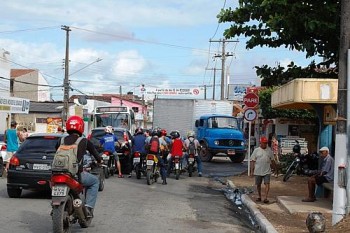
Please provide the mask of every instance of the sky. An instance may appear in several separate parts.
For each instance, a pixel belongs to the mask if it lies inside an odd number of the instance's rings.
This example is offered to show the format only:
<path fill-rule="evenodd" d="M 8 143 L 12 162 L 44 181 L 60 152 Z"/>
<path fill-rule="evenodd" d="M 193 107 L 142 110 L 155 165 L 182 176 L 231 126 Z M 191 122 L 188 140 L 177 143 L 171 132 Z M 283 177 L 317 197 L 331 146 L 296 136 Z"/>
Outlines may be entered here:
<path fill-rule="evenodd" d="M 13 0 L 1 2 L 0 47 L 10 52 L 11 68 L 38 69 L 45 78 L 51 87 L 52 99 L 58 101 L 63 99 L 63 88 L 56 86 L 63 85 L 64 75 L 64 63 L 66 47 L 66 31 L 62 30 L 63 24 L 71 29 L 69 36 L 69 77 L 71 88 L 70 95 L 77 94 L 96 95 L 104 93 L 119 93 L 121 85 L 122 93 L 133 92 L 140 95 L 141 84 L 145 85 L 146 90 L 153 88 L 202 88 L 207 84 L 207 96 L 212 96 L 214 75 L 213 68 L 221 69 L 221 58 L 214 56 L 221 53 L 222 43 L 209 41 L 222 39 L 224 30 L 228 28 L 230 24 L 219 24 L 217 16 L 221 8 L 237 8 L 238 0 L 129 0 L 101 0 L 97 1 L 87 0 L 62 0 L 58 1 L 46 0 Z M 298 65 L 308 64 L 304 54 L 283 48 L 274 49 L 268 48 L 245 49 L 245 37 L 229 39 L 237 42 L 227 42 L 225 48 L 232 56 L 226 58 L 225 68 L 228 75 L 230 84 L 245 84 L 260 85 L 255 73 L 254 66 L 286 64 L 293 60 Z M 220 69 L 216 73 L 216 98 L 220 97 Z"/>

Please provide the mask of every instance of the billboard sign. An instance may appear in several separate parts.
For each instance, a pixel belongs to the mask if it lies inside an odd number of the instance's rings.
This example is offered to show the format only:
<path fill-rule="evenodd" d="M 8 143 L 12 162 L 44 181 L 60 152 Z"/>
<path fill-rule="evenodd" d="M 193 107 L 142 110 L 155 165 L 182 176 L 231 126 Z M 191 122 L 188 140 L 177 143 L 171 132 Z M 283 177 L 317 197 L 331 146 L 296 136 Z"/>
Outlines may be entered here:
<path fill-rule="evenodd" d="M 0 112 L 13 113 L 21 113 L 28 114 L 29 110 L 30 103 L 29 99 L 18 98 L 12 97 L 0 97 Z"/>
<path fill-rule="evenodd" d="M 246 91 L 249 86 L 249 84 L 229 84 L 228 87 L 228 100 L 243 101 L 243 98 L 247 92 Z"/>
<path fill-rule="evenodd" d="M 145 90 L 145 94 L 148 95 L 163 95 L 180 96 L 197 96 L 201 94 L 201 90 L 198 88 L 148 88 Z"/>

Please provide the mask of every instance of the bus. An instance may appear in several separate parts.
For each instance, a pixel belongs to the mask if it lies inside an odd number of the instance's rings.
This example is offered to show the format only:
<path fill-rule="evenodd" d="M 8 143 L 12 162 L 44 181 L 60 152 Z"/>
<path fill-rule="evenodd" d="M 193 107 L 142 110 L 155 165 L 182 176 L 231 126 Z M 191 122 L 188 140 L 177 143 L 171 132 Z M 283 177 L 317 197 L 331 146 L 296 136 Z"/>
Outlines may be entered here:
<path fill-rule="evenodd" d="M 125 128 L 129 130 L 132 134 L 134 133 L 136 128 L 135 119 L 135 115 L 134 111 L 130 108 L 126 106 L 100 106 L 95 108 L 95 113 L 94 111 L 92 122 L 93 120 L 93 128 L 111 126 L 115 128 Z"/>

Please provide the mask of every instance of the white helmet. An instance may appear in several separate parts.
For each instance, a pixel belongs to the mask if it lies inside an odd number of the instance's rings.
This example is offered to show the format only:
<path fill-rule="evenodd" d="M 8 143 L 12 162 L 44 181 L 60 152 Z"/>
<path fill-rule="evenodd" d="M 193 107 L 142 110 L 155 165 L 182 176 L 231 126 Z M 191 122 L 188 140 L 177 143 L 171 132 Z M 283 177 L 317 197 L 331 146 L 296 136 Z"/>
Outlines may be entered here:
<path fill-rule="evenodd" d="M 187 134 L 187 138 L 191 137 L 195 137 L 195 132 L 193 131 L 188 131 Z"/>
<path fill-rule="evenodd" d="M 113 133 L 113 127 L 111 126 L 106 126 L 105 128 L 105 132 L 111 134 Z"/>

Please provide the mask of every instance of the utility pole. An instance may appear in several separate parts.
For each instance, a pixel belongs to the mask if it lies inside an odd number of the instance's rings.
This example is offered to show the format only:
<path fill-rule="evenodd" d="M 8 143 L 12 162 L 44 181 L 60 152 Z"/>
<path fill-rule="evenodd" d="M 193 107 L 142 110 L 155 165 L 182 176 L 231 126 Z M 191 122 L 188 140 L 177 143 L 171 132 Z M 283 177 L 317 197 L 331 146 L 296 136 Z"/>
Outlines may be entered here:
<path fill-rule="evenodd" d="M 122 95 L 122 86 L 119 87 L 120 97 L 120 105 L 123 106 Z"/>
<path fill-rule="evenodd" d="M 340 221 L 345 215 L 349 214 L 350 192 L 350 166 L 350 159 L 348 151 L 350 150 L 349 146 L 348 137 L 350 130 L 350 122 L 348 118 L 350 115 L 349 108 L 350 110 L 350 84 L 348 80 L 350 76 L 350 69 L 349 65 L 350 59 L 349 51 L 350 47 L 350 1 L 346 0 L 341 0 L 340 25 L 339 65 L 338 80 L 338 103 L 337 107 L 338 111 L 336 127 L 335 149 L 334 178 L 333 206 L 332 217 L 332 225 L 334 225 Z"/>
<path fill-rule="evenodd" d="M 225 86 L 225 65 L 226 57 L 230 56 L 234 56 L 233 55 L 232 53 L 226 53 L 225 48 L 226 41 L 227 42 L 239 42 L 237 41 L 222 39 L 221 41 L 221 39 L 219 40 L 210 40 L 210 42 L 222 42 L 222 53 L 214 56 L 215 57 L 221 57 L 222 62 L 221 75 L 221 100 L 224 100 L 225 92 L 224 94 Z"/>
<path fill-rule="evenodd" d="M 203 87 L 204 89 L 204 100 L 208 99 L 207 98 L 207 87 L 211 87 L 211 85 L 202 85 L 204 86 L 200 86 L 198 87 Z"/>
<path fill-rule="evenodd" d="M 215 92 L 216 86 L 215 88 L 216 84 L 216 70 L 220 70 L 222 69 L 212 68 L 208 68 L 205 70 L 213 70 L 214 71 L 213 80 L 213 97 L 212 97 L 214 101 L 215 99 Z"/>
<path fill-rule="evenodd" d="M 63 120 L 63 124 L 64 126 L 66 122 L 68 117 L 69 103 L 68 105 L 69 97 L 69 32 L 72 30 L 67 26 L 61 26 L 61 29 L 66 31 L 66 44 L 65 63 L 65 70 L 64 85 L 63 83 L 64 89 L 64 105 Z"/>

